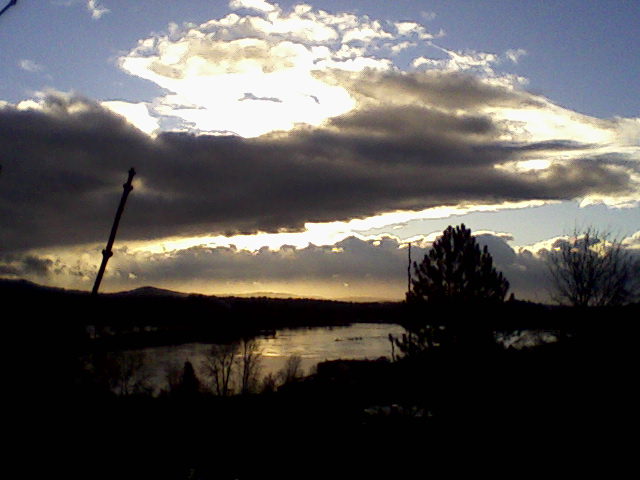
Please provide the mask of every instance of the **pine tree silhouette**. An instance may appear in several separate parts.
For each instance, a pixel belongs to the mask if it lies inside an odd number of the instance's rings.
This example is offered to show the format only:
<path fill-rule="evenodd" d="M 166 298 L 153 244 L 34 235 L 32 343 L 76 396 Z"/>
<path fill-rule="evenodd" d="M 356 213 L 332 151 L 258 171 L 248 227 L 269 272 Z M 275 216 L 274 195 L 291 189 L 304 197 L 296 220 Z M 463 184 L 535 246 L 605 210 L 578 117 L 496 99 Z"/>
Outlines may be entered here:
<path fill-rule="evenodd" d="M 389 336 L 393 347 L 398 349 L 401 357 L 418 359 L 424 353 L 436 347 L 454 344 L 480 346 L 494 344 L 491 325 L 485 321 L 478 321 L 478 313 L 490 318 L 496 312 L 493 306 L 503 303 L 510 284 L 493 266 L 493 260 L 486 246 L 481 250 L 470 230 L 462 224 L 456 228 L 449 226 L 436 241 L 420 263 L 413 262 L 413 274 L 410 280 L 410 290 L 406 293 L 407 317 L 402 323 L 407 332 L 398 337 Z"/>
<path fill-rule="evenodd" d="M 452 304 L 493 303 L 504 302 L 510 283 L 493 267 L 493 260 L 486 246 L 481 250 L 470 230 L 462 224 L 456 228 L 449 226 L 433 244 L 432 248 L 420 263 L 413 262 L 414 275 L 411 281 L 411 290 L 407 292 L 407 302 L 427 302 L 433 304 Z"/>

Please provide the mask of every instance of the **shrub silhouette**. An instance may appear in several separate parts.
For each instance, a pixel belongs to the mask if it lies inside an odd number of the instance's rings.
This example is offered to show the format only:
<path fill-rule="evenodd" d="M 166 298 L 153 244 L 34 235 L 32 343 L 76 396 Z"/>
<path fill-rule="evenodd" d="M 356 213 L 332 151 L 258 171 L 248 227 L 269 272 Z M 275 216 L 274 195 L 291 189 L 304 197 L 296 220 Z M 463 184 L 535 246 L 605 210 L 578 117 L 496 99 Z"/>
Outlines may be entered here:
<path fill-rule="evenodd" d="M 481 250 L 470 230 L 463 225 L 454 228 L 450 225 L 435 242 L 420 264 L 413 262 L 414 277 L 411 281 L 411 289 L 407 294 L 407 302 L 425 302 L 436 304 L 503 303 L 510 284 L 494 267 L 492 258 L 486 246 Z"/>

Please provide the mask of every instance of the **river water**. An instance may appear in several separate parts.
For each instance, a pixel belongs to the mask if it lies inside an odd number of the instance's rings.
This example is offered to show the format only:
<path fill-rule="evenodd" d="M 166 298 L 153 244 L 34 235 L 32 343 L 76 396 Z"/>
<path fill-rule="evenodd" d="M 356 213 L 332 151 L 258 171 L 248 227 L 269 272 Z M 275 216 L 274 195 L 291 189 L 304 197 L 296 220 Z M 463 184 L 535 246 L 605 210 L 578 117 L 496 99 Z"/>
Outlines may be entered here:
<path fill-rule="evenodd" d="M 318 363 L 329 360 L 344 359 L 367 359 L 374 360 L 382 357 L 391 358 L 392 352 L 389 334 L 398 337 L 405 332 L 404 328 L 395 324 L 359 323 L 346 326 L 279 330 L 272 336 L 258 337 L 255 351 L 259 354 L 259 377 L 263 378 L 269 374 L 276 375 L 285 365 L 287 359 L 294 355 L 300 357 L 302 373 L 306 375 L 313 373 Z M 212 344 L 200 343 L 188 343 L 180 345 L 147 348 L 141 351 L 122 352 L 119 361 L 129 365 L 136 364 L 135 375 L 128 380 L 133 384 L 142 381 L 155 395 L 169 388 L 169 377 L 178 378 L 183 371 L 185 362 L 191 362 L 198 378 L 206 385 L 207 375 L 204 363 L 212 348 Z M 541 330 L 526 330 L 513 332 L 496 332 L 496 341 L 506 347 L 525 348 L 557 340 L 557 332 Z M 115 387 L 116 393 L 122 389 Z M 239 354 L 235 360 L 240 361 Z"/>
<path fill-rule="evenodd" d="M 382 357 L 391 358 L 391 346 L 388 335 L 400 336 L 405 330 L 400 326 L 392 324 L 378 324 L 358 323 L 349 326 L 278 330 L 273 336 L 258 338 L 257 350 L 260 354 L 260 376 L 277 373 L 283 367 L 290 356 L 295 355 L 301 357 L 301 366 L 305 374 L 313 373 L 316 365 L 324 360 L 349 359 L 376 359 Z M 206 378 L 203 363 L 212 346 L 204 343 L 189 343 L 175 346 L 148 348 L 144 350 L 144 365 L 142 374 L 156 393 L 167 388 L 168 375 L 182 371 L 185 362 L 191 362 L 198 377 L 202 379 Z"/>

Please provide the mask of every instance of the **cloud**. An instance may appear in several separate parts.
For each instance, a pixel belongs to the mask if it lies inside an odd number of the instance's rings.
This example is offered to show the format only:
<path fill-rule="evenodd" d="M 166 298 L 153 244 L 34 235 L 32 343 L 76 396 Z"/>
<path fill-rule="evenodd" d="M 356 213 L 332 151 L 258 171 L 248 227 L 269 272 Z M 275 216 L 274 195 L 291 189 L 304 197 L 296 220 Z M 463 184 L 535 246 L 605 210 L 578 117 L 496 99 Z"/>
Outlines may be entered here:
<path fill-rule="evenodd" d="M 521 88 L 521 82 L 496 70 L 504 55 L 439 49 L 447 57 L 417 70 L 401 71 L 379 54 L 407 42 L 416 42 L 429 33 L 416 22 L 386 23 L 348 13 L 333 14 L 301 5 L 286 11 L 269 3 L 233 2 L 238 12 L 199 25 L 171 26 L 165 35 L 149 36 L 119 61 L 123 70 L 154 82 L 169 92 L 149 103 L 101 102 L 54 91 L 12 106 L 5 102 L 0 109 L 0 156 L 3 166 L 0 194 L 0 244 L 6 253 L 105 241 L 126 173 L 132 165 L 139 171 L 118 236 L 123 242 L 258 232 L 302 231 L 311 223 L 347 221 L 396 212 L 422 212 L 431 208 L 478 208 L 493 205 L 575 199 L 621 206 L 638 205 L 640 178 L 640 119 L 598 119 L 567 110 Z M 167 131 L 167 118 L 178 123 L 176 131 Z"/>
<path fill-rule="evenodd" d="M 156 113 L 182 121 L 183 128 L 203 132 L 234 132 L 245 137 L 253 137 L 273 131 L 290 129 L 300 123 L 318 126 L 328 119 L 353 109 L 355 104 L 347 89 L 318 80 L 318 73 L 334 69 L 358 72 L 367 69 L 389 70 L 393 68 L 392 61 L 379 55 L 382 49 L 394 54 L 432 37 L 424 26 L 411 22 L 385 23 L 368 17 L 347 13 L 333 14 L 304 5 L 297 5 L 287 11 L 267 2 L 234 1 L 230 6 L 250 11 L 235 13 L 197 25 L 171 25 L 166 35 L 157 35 L 141 40 L 136 48 L 120 58 L 120 67 L 130 74 L 152 81 L 170 93 L 158 99 Z M 281 102 L 243 102 L 248 91 L 257 98 L 277 98 Z"/>
<path fill-rule="evenodd" d="M 622 244 L 626 246 L 627 248 L 640 251 L 640 231 L 639 231 L 637 232 L 636 232 L 632 235 L 622 240 Z"/>
<path fill-rule="evenodd" d="M 392 44 L 387 47 L 391 50 L 392 54 L 397 54 L 409 48 L 416 46 L 417 45 L 413 42 L 412 42 L 407 41 L 396 44 Z"/>
<path fill-rule="evenodd" d="M 263 12 L 270 12 L 276 10 L 277 8 L 275 5 L 270 3 L 263 0 L 232 0 L 229 2 L 229 6 L 232 10 L 245 9 L 255 10 Z"/>
<path fill-rule="evenodd" d="M 222 293 L 241 293 L 245 291 L 288 289 L 288 293 L 303 294 L 305 288 L 317 289 L 315 294 L 322 290 L 329 296 L 332 289 L 341 296 L 362 295 L 371 296 L 371 285 L 388 284 L 389 291 L 379 298 L 401 298 L 406 282 L 406 252 L 394 239 L 364 240 L 351 237 L 330 246 L 309 245 L 299 249 L 288 246 L 275 250 L 264 248 L 252 252 L 231 247 L 210 247 L 200 246 L 176 251 L 153 253 L 120 248 L 116 250 L 107 270 L 105 286 L 112 290 L 121 290 L 150 284 L 169 288 L 179 286 L 191 285 L 198 291 Z M 14 256 L 11 260 L 0 261 L 0 272 L 5 276 L 19 276 L 43 283 L 52 283 L 70 288 L 88 289 L 95 278 L 100 255 L 98 249 L 76 250 L 44 255 Z M 345 284 L 352 285 L 351 289 L 345 289 Z"/>
<path fill-rule="evenodd" d="M 523 49 L 510 49 L 505 52 L 505 56 L 512 62 L 514 63 L 518 63 L 520 58 L 528 53 Z"/>
<path fill-rule="evenodd" d="M 171 236 L 303 230 L 307 222 L 345 221 L 399 210 L 420 211 L 431 207 L 492 204 L 530 200 L 556 200 L 597 196 L 603 198 L 638 197 L 637 160 L 625 152 L 616 157 L 592 157 L 593 146 L 577 143 L 523 143 L 500 140 L 505 134 L 504 126 L 478 108 L 487 105 L 538 105 L 534 96 L 485 84 L 472 78 L 446 73 L 402 75 L 365 73 L 361 77 L 333 75 L 333 81 L 351 85 L 355 98 L 363 97 L 360 108 L 330 120 L 322 127 L 300 127 L 291 131 L 252 139 L 170 132 L 151 138 L 97 103 L 74 95 L 52 94 L 43 99 L 38 109 L 7 107 L 0 110 L 0 155 L 3 159 L 3 188 L 0 192 L 1 243 L 5 251 L 102 241 L 108 231 L 127 170 L 132 166 L 139 172 L 119 236 L 123 240 L 156 239 Z M 515 163 L 533 154 L 553 159 L 549 168 L 525 170 L 495 167 Z M 607 122 L 605 128 L 615 130 L 617 122 Z M 561 161 L 555 159 L 559 149 L 565 158 Z M 451 93 L 462 92 L 456 103 Z M 469 113 L 460 115 L 458 105 Z"/>
<path fill-rule="evenodd" d="M 369 70 L 362 72 L 352 72 L 336 69 L 323 72 L 317 72 L 316 76 L 331 84 L 341 85 L 355 97 L 359 105 L 366 106 L 373 104 L 386 104 L 402 106 L 417 105 L 426 108 L 452 110 L 479 110 L 490 107 L 513 108 L 513 109 L 526 108 L 543 109 L 546 105 L 545 100 L 523 91 L 488 82 L 482 78 L 460 72 L 433 70 L 422 72 L 408 72 Z"/>
<path fill-rule="evenodd" d="M 24 70 L 33 73 L 39 72 L 44 70 L 43 66 L 31 60 L 27 59 L 23 59 L 19 61 L 19 66 Z"/>
<path fill-rule="evenodd" d="M 429 11 L 421 11 L 420 14 L 421 17 L 427 21 L 431 21 L 435 19 L 437 15 L 435 12 Z"/>
<path fill-rule="evenodd" d="M 130 123 L 142 131 L 150 135 L 156 132 L 160 127 L 158 119 L 150 115 L 148 107 L 145 103 L 134 103 L 123 101 L 105 101 L 101 103 L 101 105 L 119 115 L 123 116 Z"/>
<path fill-rule="evenodd" d="M 330 297 L 371 297 L 388 300 L 403 300 L 407 284 L 407 250 L 405 244 L 394 238 L 384 236 L 377 239 L 349 237 L 330 245 L 311 245 L 301 248 L 286 246 L 273 250 L 266 248 L 250 251 L 229 247 L 198 246 L 180 250 L 157 252 L 119 248 L 111 259 L 104 286 L 112 291 L 131 289 L 146 285 L 217 294 L 246 293 L 266 291 L 305 295 L 324 295 Z M 87 250 L 76 249 L 67 252 L 44 255 L 33 254 L 15 257 L 10 261 L 0 262 L 0 272 L 5 276 L 20 276 L 39 282 L 86 290 L 91 288 L 101 257 L 98 247 Z M 493 258 L 495 267 L 505 275 L 516 298 L 549 303 L 551 287 L 544 251 L 515 250 L 507 243 L 510 235 L 491 232 L 480 232 L 475 236 L 481 246 L 487 246 Z M 419 263 L 441 231 L 432 233 L 428 242 L 413 242 L 411 258 Z"/>
<path fill-rule="evenodd" d="M 132 56 L 122 60 L 122 67 L 131 73 L 153 81 L 172 93 L 158 100 L 158 113 L 176 118 L 200 131 L 210 132 L 231 131 L 244 136 L 256 136 L 274 130 L 287 130 L 301 122 L 317 126 L 329 117 L 343 113 L 354 106 L 347 92 L 318 81 L 310 73 L 319 54 L 303 46 L 284 41 L 273 44 L 261 39 L 242 39 L 226 41 L 200 38 L 190 34 L 183 41 L 164 46 L 160 55 Z M 281 102 L 244 102 L 247 92 L 258 98 L 279 98 Z M 171 64 L 166 57 L 174 55 L 180 58 Z"/>
<path fill-rule="evenodd" d="M 86 6 L 87 10 L 91 13 L 92 18 L 95 20 L 99 20 L 103 16 L 108 13 L 110 13 L 109 9 L 102 6 L 100 0 L 87 0 Z"/>
<path fill-rule="evenodd" d="M 482 77 L 489 83 L 509 87 L 521 87 L 527 84 L 528 80 L 524 77 L 499 71 L 496 67 L 508 60 L 513 63 L 518 63 L 519 59 L 527 53 L 524 49 L 508 49 L 503 55 L 487 52 L 480 52 L 472 50 L 462 51 L 451 50 L 437 45 L 429 41 L 429 45 L 446 56 L 431 57 L 421 56 L 413 59 L 411 65 L 416 69 L 438 70 L 436 71 L 467 73 Z"/>
<path fill-rule="evenodd" d="M 97 20 L 101 18 L 106 14 L 111 12 L 109 9 L 103 6 L 101 0 L 51 0 L 51 3 L 54 5 L 66 7 L 74 7 L 80 4 L 84 4 L 85 8 L 91 15 L 92 19 Z"/>
<path fill-rule="evenodd" d="M 53 265 L 52 259 L 39 257 L 35 255 L 25 255 L 16 257 L 12 256 L 0 259 L 0 276 L 6 277 L 27 278 L 32 278 L 41 280 L 49 277 L 51 273 L 51 269 Z"/>

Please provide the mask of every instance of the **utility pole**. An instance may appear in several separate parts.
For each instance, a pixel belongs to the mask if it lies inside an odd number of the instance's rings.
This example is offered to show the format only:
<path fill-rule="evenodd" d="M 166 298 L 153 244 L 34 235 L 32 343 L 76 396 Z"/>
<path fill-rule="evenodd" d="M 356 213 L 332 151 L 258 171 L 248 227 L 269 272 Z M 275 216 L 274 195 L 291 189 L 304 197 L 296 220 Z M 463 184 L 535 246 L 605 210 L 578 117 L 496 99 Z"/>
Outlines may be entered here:
<path fill-rule="evenodd" d="M 123 186 L 123 193 L 116 214 L 106 248 L 102 252 L 103 257 L 92 291 L 92 295 L 97 295 L 100 284 L 105 271 L 108 260 L 113 254 L 112 249 L 120 219 L 122 215 L 128 195 L 133 189 L 132 184 L 132 180 L 136 172 L 132 167 L 128 173 L 128 180 Z"/>
<path fill-rule="evenodd" d="M 408 284 L 407 293 L 409 294 L 411 291 L 411 261 L 412 263 L 411 252 L 412 242 L 408 242 L 408 257 L 407 278 Z"/>

